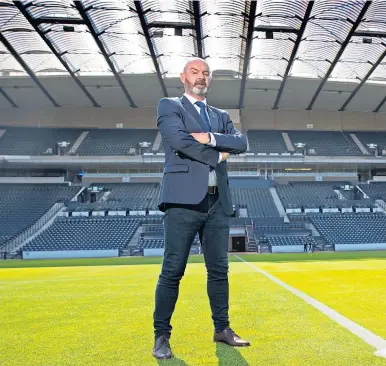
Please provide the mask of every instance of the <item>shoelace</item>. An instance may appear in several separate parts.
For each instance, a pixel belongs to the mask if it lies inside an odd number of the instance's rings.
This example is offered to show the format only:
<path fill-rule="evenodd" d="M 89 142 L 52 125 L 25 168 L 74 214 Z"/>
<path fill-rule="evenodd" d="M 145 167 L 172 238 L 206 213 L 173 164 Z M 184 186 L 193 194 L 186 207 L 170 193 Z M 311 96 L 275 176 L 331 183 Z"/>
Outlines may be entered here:
<path fill-rule="evenodd" d="M 157 350 L 158 350 L 164 345 L 165 345 L 170 348 L 169 341 L 167 338 L 168 337 L 162 337 L 159 343 Z"/>
<path fill-rule="evenodd" d="M 234 329 L 229 328 L 230 332 L 231 330 L 232 335 L 238 338 L 241 338 L 232 330 Z"/>

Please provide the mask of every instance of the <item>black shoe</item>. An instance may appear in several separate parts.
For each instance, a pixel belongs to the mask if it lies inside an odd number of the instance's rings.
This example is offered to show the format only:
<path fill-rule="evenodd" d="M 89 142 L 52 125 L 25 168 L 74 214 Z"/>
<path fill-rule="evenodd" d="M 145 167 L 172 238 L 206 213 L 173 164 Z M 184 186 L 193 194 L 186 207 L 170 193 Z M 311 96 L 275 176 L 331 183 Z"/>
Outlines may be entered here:
<path fill-rule="evenodd" d="M 156 338 L 154 347 L 153 352 L 153 356 L 158 359 L 169 359 L 173 357 L 168 337 L 164 335 L 162 335 Z"/>
<path fill-rule="evenodd" d="M 222 332 L 216 333 L 214 335 L 214 342 L 220 342 L 236 347 L 243 347 L 250 346 L 249 342 L 242 339 L 229 327 L 226 327 Z"/>

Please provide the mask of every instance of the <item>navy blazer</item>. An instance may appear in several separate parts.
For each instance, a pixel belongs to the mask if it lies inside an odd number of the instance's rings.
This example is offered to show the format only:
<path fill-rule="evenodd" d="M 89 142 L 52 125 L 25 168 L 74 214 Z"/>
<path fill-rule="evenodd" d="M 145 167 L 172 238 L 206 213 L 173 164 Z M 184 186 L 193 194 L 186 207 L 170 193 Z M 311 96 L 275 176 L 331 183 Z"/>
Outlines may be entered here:
<path fill-rule="evenodd" d="M 228 152 L 232 154 L 239 154 L 245 152 L 247 148 L 246 138 L 235 128 L 227 112 L 208 105 L 208 112 L 211 124 L 211 130 L 216 140 L 216 147 L 202 144 L 195 140 L 189 133 L 206 132 L 205 126 L 200 115 L 192 104 L 186 97 L 180 98 L 164 98 L 160 100 L 157 109 L 157 125 L 163 140 L 165 155 L 165 162 L 163 178 L 160 192 L 159 209 L 164 212 L 164 203 L 197 204 L 205 197 L 208 189 L 209 173 L 210 167 L 215 168 L 220 199 L 226 215 L 232 215 L 233 209 L 230 195 L 226 161 L 219 163 L 219 152 Z"/>

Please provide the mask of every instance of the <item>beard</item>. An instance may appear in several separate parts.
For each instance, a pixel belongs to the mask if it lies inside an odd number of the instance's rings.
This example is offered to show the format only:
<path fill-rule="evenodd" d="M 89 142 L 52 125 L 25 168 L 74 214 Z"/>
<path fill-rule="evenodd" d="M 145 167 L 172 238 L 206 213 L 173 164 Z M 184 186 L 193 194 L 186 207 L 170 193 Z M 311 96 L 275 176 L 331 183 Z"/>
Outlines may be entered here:
<path fill-rule="evenodd" d="M 206 95 L 208 91 L 208 87 L 206 85 L 202 84 L 198 84 L 192 85 L 190 82 L 186 81 L 185 82 L 185 87 L 187 90 L 195 95 L 200 96 L 204 96 Z"/>

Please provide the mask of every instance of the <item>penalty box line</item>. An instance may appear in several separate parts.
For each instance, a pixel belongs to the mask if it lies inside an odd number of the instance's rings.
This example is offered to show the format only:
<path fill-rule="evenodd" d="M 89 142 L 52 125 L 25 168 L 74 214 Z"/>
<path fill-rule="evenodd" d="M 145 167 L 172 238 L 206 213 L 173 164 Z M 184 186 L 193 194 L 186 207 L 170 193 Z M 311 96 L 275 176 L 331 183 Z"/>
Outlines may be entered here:
<path fill-rule="evenodd" d="M 318 310 L 331 319 L 376 349 L 375 354 L 377 356 L 386 358 L 386 340 L 377 335 L 365 328 L 337 312 L 326 305 L 308 295 L 297 289 L 289 285 L 272 275 L 240 257 L 235 255 L 240 261 L 245 263 L 255 271 L 261 274 L 280 286 L 284 288 Z"/>

